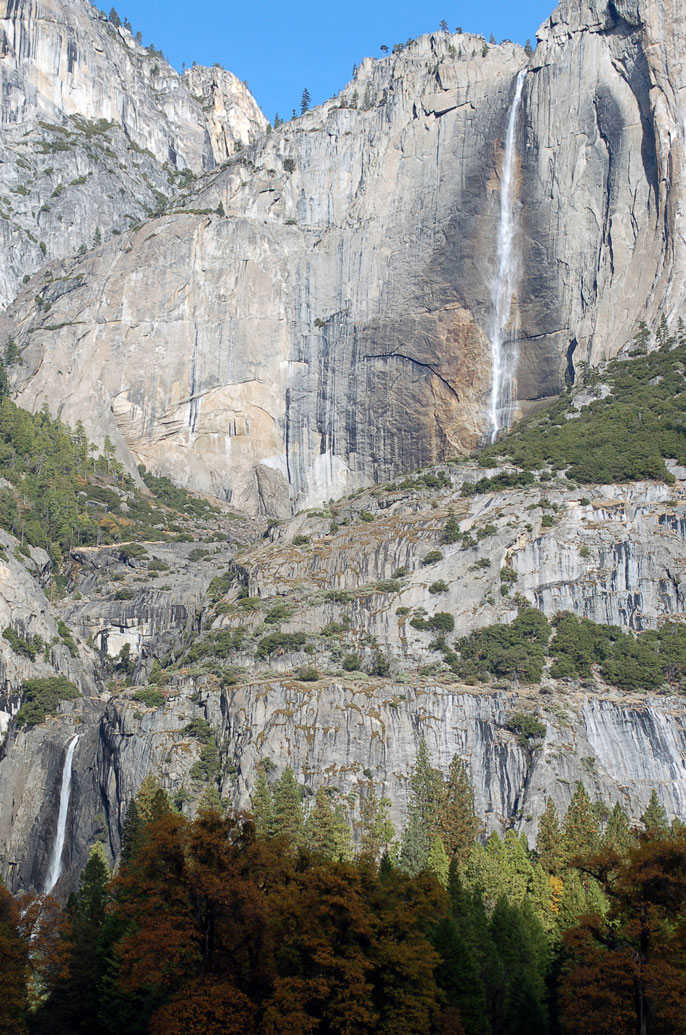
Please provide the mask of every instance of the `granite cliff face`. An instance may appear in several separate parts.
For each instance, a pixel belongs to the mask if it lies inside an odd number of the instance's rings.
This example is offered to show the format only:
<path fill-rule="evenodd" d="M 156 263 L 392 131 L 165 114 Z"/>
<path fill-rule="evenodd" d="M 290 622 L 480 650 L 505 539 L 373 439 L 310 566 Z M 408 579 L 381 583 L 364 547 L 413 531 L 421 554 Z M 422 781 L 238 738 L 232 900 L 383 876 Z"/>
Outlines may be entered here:
<path fill-rule="evenodd" d="M 601 808 L 620 802 L 638 820 L 654 787 L 669 816 L 686 816 L 686 728 L 683 700 L 666 686 L 656 693 L 622 692 L 598 679 L 556 680 L 546 675 L 539 687 L 504 681 L 483 689 L 464 685 L 440 660 L 432 643 L 434 635 L 410 622 L 414 614 L 452 613 L 457 635 L 517 616 L 516 600 L 499 592 L 505 566 L 520 594 L 551 616 L 561 609 L 640 630 L 683 613 L 686 482 L 601 486 L 577 490 L 553 482 L 465 499 L 460 486 L 484 470 L 463 464 L 434 472 L 443 485 L 378 488 L 271 528 L 224 513 L 217 518 L 217 542 L 147 543 L 140 557 L 123 560 L 118 546 L 73 551 L 65 595 L 48 603 L 34 561 L 13 558 L 0 586 L 10 605 L 4 616 L 20 632 L 51 636 L 61 619 L 80 648 L 76 659 L 61 644 L 35 666 L 20 659 L 3 643 L 7 734 L 0 763 L 0 850 L 11 887 L 43 886 L 53 841 L 66 746 L 77 731 L 62 894 L 74 880 L 94 839 L 102 840 L 115 860 L 126 806 L 148 772 L 154 772 L 183 810 L 192 812 L 210 780 L 235 807 L 247 807 L 260 762 L 278 774 L 290 763 L 309 795 L 322 784 L 355 801 L 368 778 L 393 800 L 397 829 L 404 819 L 409 775 L 421 736 L 426 739 L 434 764 L 445 770 L 454 752 L 466 760 L 489 831 L 513 827 L 533 838 L 548 795 L 563 813 L 580 778 Z M 84 696 L 62 704 L 56 715 L 25 731 L 13 723 L 24 678 L 60 671 L 79 684 Z M 543 741 L 526 742 L 508 727 L 513 713 L 533 714 L 547 728 Z M 441 536 L 450 512 L 469 538 L 446 545 Z M 300 636 L 269 653 L 259 648 L 264 637 L 276 632 Z M 360 671 L 346 672 L 342 660 L 351 650 L 359 656 Z M 385 676 L 373 675 L 379 655 L 389 662 Z M 427 553 L 440 547 L 443 557 L 425 565 Z M 300 678 L 308 665 L 319 675 L 313 682 Z M 14 585 L 23 586 L 20 600 L 9 599 Z"/>
<path fill-rule="evenodd" d="M 518 73 L 526 69 L 514 138 L 512 301 L 507 333 L 516 356 L 515 409 L 524 413 L 557 393 L 576 364 L 615 355 L 642 319 L 653 321 L 660 306 L 671 319 L 683 298 L 683 24 L 676 3 L 563 3 L 542 28 L 532 59 L 511 43 L 489 48 L 480 37 L 437 35 L 420 38 L 395 56 L 365 61 L 340 95 L 240 152 L 174 203 L 175 210 L 79 259 L 51 269 L 29 285 L 7 312 L 2 331 L 22 343 L 25 361 L 15 386 L 19 402 L 34 409 L 47 401 L 71 421 L 82 418 L 96 442 L 108 434 L 131 467 L 135 461 L 255 512 L 282 514 L 398 472 L 471 450 L 487 433 L 492 373 L 489 341 L 505 136 Z M 209 104 L 216 150 L 223 118 L 206 75 L 191 70 L 183 80 Z"/>
<path fill-rule="evenodd" d="M 53 258 L 65 258 L 123 231 L 153 215 L 194 176 L 221 163 L 237 144 L 246 145 L 263 132 L 267 122 L 246 87 L 227 71 L 197 67 L 180 77 L 159 54 L 143 47 L 126 27 L 114 25 L 86 0 L 4 0 L 0 5 L 0 251 L 0 306 L 13 299 L 22 280 Z"/>
<path fill-rule="evenodd" d="M 450 613 L 456 636 L 516 617 L 515 592 L 551 617 L 562 610 L 638 631 L 684 615 L 686 470 L 674 467 L 675 481 L 577 488 L 549 473 L 525 488 L 463 496 L 462 482 L 498 473 L 467 464 L 434 466 L 429 478 L 386 484 L 396 474 L 467 453 L 488 435 L 493 376 L 492 330 L 504 213 L 515 228 L 506 270 L 513 288 L 501 330 L 514 365 L 515 414 L 525 414 L 558 393 L 577 366 L 617 354 L 642 320 L 675 319 L 684 296 L 683 25 L 678 3 L 565 0 L 542 28 L 533 57 L 511 43 L 489 48 L 481 37 L 437 33 L 377 62 L 367 58 L 339 96 L 271 133 L 245 86 L 224 70 L 191 68 L 181 76 L 82 0 L 0 1 L 0 232 L 1 345 L 13 335 L 22 357 L 10 370 L 14 399 L 29 410 L 47 406 L 101 445 L 108 435 L 135 480 L 136 464 L 225 501 L 213 523 L 129 555 L 108 545 L 73 550 L 58 580 L 46 554 L 0 534 L 0 663 L 3 740 L 0 761 L 0 858 L 11 889 L 45 886 L 67 746 L 77 732 L 61 896 L 72 886 L 95 838 L 117 859 L 125 805 L 151 769 L 185 811 L 192 812 L 209 782 L 237 807 L 247 806 L 258 762 L 292 766 L 309 793 L 323 783 L 347 796 L 369 778 L 394 800 L 394 819 L 402 823 L 411 763 L 423 735 L 435 764 L 445 769 L 454 751 L 466 759 L 489 829 L 534 831 L 547 793 L 564 810 L 579 778 L 602 806 L 621 801 L 637 819 L 655 788 L 670 817 L 686 817 L 686 739 L 683 703 L 666 684 L 654 693 L 622 693 L 599 678 L 554 680 L 548 668 L 539 687 L 497 681 L 481 691 L 458 680 L 411 616 Z M 27 730 L 15 721 L 28 678 L 69 678 L 82 694 Z M 525 742 L 507 727 L 514 712 L 535 715 L 547 728 L 543 742 Z M 12 647 L 13 635 L 42 645 L 33 659 Z M 459 523 L 460 541 L 442 542 L 448 516 Z M 354 650 L 362 669 L 348 672 L 342 659 Z"/>

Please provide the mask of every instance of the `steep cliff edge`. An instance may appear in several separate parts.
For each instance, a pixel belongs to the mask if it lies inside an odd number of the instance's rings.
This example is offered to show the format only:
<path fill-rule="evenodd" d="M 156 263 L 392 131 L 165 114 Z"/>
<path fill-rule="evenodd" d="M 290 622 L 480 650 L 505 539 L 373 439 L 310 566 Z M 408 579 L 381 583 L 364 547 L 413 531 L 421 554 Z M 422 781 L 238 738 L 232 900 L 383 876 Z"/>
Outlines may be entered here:
<path fill-rule="evenodd" d="M 535 55 L 469 35 L 423 37 L 381 61 L 365 60 L 341 95 L 268 135 L 243 85 L 219 69 L 177 74 L 86 5 L 65 2 L 58 17 L 82 39 L 83 69 L 55 27 L 55 5 L 6 3 L 0 70 L 8 71 L 1 222 L 8 244 L 4 291 L 11 298 L 21 273 L 39 269 L 0 320 L 0 347 L 14 337 L 20 357 L 8 367 L 15 398 L 32 411 L 47 405 L 100 444 L 108 435 L 140 488 L 136 463 L 261 516 L 254 521 L 222 511 L 210 524 L 148 521 L 160 542 L 74 547 L 59 578 L 44 553 L 2 532 L 0 559 L 0 671 L 5 734 L 0 761 L 0 855 L 11 888 L 45 885 L 68 745 L 75 742 L 62 894 L 76 877 L 95 838 L 117 857 L 124 807 L 148 771 L 155 770 L 180 807 L 191 813 L 208 785 L 237 807 L 247 805 L 258 762 L 293 766 L 306 789 L 353 795 L 363 778 L 393 796 L 396 823 L 403 817 L 409 767 L 422 734 L 442 769 L 455 751 L 465 759 L 490 827 L 534 831 L 547 793 L 563 808 L 580 777 L 601 809 L 621 800 L 637 818 L 654 787 L 670 816 L 685 816 L 684 660 L 679 653 L 684 610 L 685 460 L 680 404 L 664 418 L 669 429 L 643 482 L 563 477 L 569 462 L 522 465 L 491 451 L 492 468 L 448 463 L 491 436 L 494 280 L 504 268 L 512 291 L 500 323 L 518 415 L 538 408 L 582 369 L 620 351 L 641 320 L 675 322 L 683 296 L 683 30 L 675 4 L 568 2 L 542 27 Z M 485 676 L 461 667 L 461 636 L 511 626 L 529 607 L 540 626 L 561 612 L 616 628 L 606 635 L 655 660 L 617 683 L 601 652 L 564 671 L 548 653 L 532 683 L 516 668 Z M 542 419 L 549 434 L 615 390 L 592 377 L 564 411 Z M 116 506 L 121 529 L 137 505 L 131 480 L 125 492 L 82 493 L 82 509 Z M 684 368 L 666 341 L 657 377 L 645 371 L 638 393 Z M 18 712 L 39 680 L 50 707 L 28 724 Z M 669 665 L 653 646 L 666 628 L 678 646 Z M 517 732 L 517 714 L 543 724 L 545 738 Z M 66 680 L 76 692 L 50 702 L 55 680 Z M 118 74 L 132 76 L 131 100 L 124 107 Z M 508 251 L 499 247 L 505 222 L 516 228 Z M 4 502 L 21 506 L 21 474 Z M 32 122 L 23 145 L 14 118 Z"/>
<path fill-rule="evenodd" d="M 125 26 L 114 24 L 86 0 L 41 0 L 37 3 L 7 0 L 0 3 L 0 188 L 0 304 L 12 301 L 24 276 L 42 267 L 49 258 L 64 258 L 123 231 L 160 210 L 177 189 L 198 174 L 221 163 L 237 144 L 242 147 L 264 132 L 267 122 L 247 88 L 227 71 L 197 67 L 180 77 L 159 52 L 143 47 Z"/>
<path fill-rule="evenodd" d="M 11 722 L 0 762 L 0 848 L 11 887 L 43 886 L 53 841 L 66 747 L 77 731 L 62 892 L 79 871 L 95 838 L 116 858 L 126 805 L 149 771 L 156 774 L 179 807 L 191 813 L 208 785 L 237 807 L 247 807 L 260 763 L 279 773 L 290 763 L 309 796 L 323 783 L 345 799 L 369 779 L 394 801 L 393 818 L 399 828 L 404 818 L 410 770 L 420 738 L 425 736 L 434 764 L 445 770 L 454 752 L 465 758 L 488 829 L 518 829 L 533 837 L 548 795 L 563 812 L 580 778 L 601 811 L 619 801 L 637 820 L 655 789 L 670 818 L 686 816 L 686 728 L 680 675 L 629 691 L 606 681 L 597 667 L 588 677 L 557 678 L 549 664 L 534 683 L 503 673 L 480 686 L 451 665 L 461 637 L 483 627 L 505 628 L 530 603 L 552 618 L 560 611 L 641 631 L 683 616 L 685 482 L 573 487 L 561 479 L 535 481 L 521 488 L 464 495 L 464 485 L 499 472 L 464 464 L 435 470 L 346 499 L 324 511 L 305 513 L 270 529 L 235 518 L 214 518 L 224 533 L 208 541 L 148 543 L 126 560 L 116 545 L 73 551 L 63 598 L 49 604 L 34 583 L 31 610 L 49 613 L 40 628 L 45 639 L 59 617 L 94 668 L 84 675 L 84 697 L 61 704 L 54 715 L 26 729 Z M 6 672 L 8 720 L 22 700 L 22 681 L 38 673 L 35 665 L 16 661 Z M 534 717 L 546 734 L 532 739 L 517 732 L 516 715 Z M 61 664 L 74 680 L 82 663 L 62 650 Z M 15 625 L 21 632 L 38 631 L 21 625 L 18 605 L 12 604 Z M 7 576 L 6 597 L 11 583 L 31 576 L 21 570 Z M 58 654 L 39 673 L 58 670 Z"/>
<path fill-rule="evenodd" d="M 65 268 L 74 290 L 60 296 L 40 281 L 30 284 L 8 312 L 2 327 L 24 345 L 25 367 L 15 386 L 22 406 L 56 405 L 71 422 L 80 417 L 98 442 L 108 433 L 125 457 L 254 511 L 280 515 L 408 469 L 470 451 L 489 433 L 492 310 L 506 132 L 519 71 L 527 69 L 514 125 L 511 213 L 516 230 L 508 270 L 513 292 L 504 330 L 514 369 L 515 412 L 527 412 L 558 392 L 576 363 L 614 355 L 641 319 L 653 320 L 660 305 L 671 318 L 683 297 L 682 166 L 682 24 L 671 7 L 647 2 L 632 6 L 562 4 L 543 29 L 531 61 L 512 43 L 488 48 L 480 37 L 441 34 L 419 38 L 395 56 L 364 62 L 341 95 L 245 149 L 176 204 L 178 209 Z M 35 309 L 37 292 L 52 306 L 49 317 Z"/>

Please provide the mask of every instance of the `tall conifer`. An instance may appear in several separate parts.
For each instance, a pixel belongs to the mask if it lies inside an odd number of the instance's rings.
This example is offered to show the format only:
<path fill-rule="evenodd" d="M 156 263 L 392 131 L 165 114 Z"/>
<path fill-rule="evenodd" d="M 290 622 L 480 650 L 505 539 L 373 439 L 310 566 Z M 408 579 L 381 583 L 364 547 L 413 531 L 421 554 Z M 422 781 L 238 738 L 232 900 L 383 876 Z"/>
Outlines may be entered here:
<path fill-rule="evenodd" d="M 274 805 L 272 792 L 263 767 L 260 767 L 255 783 L 251 800 L 251 807 L 257 836 L 262 839 L 266 839 L 272 835 L 274 824 Z"/>
<path fill-rule="evenodd" d="M 449 858 L 456 856 L 461 863 L 465 863 L 471 848 L 483 825 L 476 815 L 473 789 L 463 761 L 455 754 L 449 768 L 447 780 L 442 790 L 439 808 L 439 827 L 444 846 Z"/>
<path fill-rule="evenodd" d="M 304 821 L 301 790 L 295 778 L 293 770 L 289 764 L 276 784 L 274 792 L 274 834 L 285 838 L 289 845 L 294 849 L 302 846 L 304 838 Z"/>
<path fill-rule="evenodd" d="M 539 823 L 536 844 L 536 851 L 540 864 L 546 872 L 554 876 L 558 875 L 562 867 L 563 855 L 563 841 L 557 812 L 552 798 L 548 797 L 546 801 L 546 806 Z"/>

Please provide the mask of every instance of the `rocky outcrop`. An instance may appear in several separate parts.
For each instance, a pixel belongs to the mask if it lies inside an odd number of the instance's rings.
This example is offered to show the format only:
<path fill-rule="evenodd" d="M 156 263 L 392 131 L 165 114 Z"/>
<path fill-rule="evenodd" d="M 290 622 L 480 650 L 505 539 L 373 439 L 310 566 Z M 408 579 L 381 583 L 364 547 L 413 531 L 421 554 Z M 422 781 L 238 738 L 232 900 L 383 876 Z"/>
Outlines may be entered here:
<path fill-rule="evenodd" d="M 276 775 L 291 764 L 309 795 L 322 783 L 355 802 L 368 779 L 392 799 L 396 826 L 403 824 L 411 766 L 422 735 L 436 765 L 445 771 L 454 752 L 466 761 L 488 829 L 518 829 L 533 838 L 548 795 L 563 812 L 579 779 L 604 807 L 620 801 L 637 820 L 655 788 L 669 815 L 686 818 L 686 726 L 683 702 L 667 685 L 655 694 L 621 692 L 594 679 L 554 680 L 547 674 L 531 688 L 504 681 L 480 689 L 462 684 L 430 644 L 436 634 L 415 626 L 413 616 L 449 613 L 456 623 L 448 642 L 483 625 L 513 620 L 517 612 L 516 592 L 552 616 L 561 609 L 639 630 L 683 616 L 685 507 L 684 482 L 585 487 L 583 493 L 555 480 L 512 491 L 462 497 L 463 481 L 497 473 L 464 464 L 432 472 L 428 484 L 418 479 L 374 490 L 270 528 L 230 519 L 214 542 L 149 543 L 130 558 L 118 546 L 74 550 L 65 598 L 49 604 L 39 586 L 41 559 L 14 558 L 12 539 L 6 536 L 9 569 L 0 580 L 0 621 L 11 621 L 19 632 L 52 636 L 51 656 L 29 664 L 0 639 L 9 712 L 19 707 L 22 679 L 61 672 L 79 684 L 85 696 L 62 704 L 57 714 L 27 731 L 9 727 L 0 764 L 0 853 L 12 888 L 43 885 L 54 837 L 65 748 L 77 731 L 62 894 L 73 884 L 94 839 L 102 839 L 116 859 L 126 805 L 149 771 L 155 773 L 180 807 L 192 813 L 209 780 L 237 808 L 247 808 L 259 763 Z M 517 712 L 535 715 L 547 730 L 542 742 L 524 740 L 507 727 Z M 259 646 L 273 632 L 301 634 L 300 640 L 266 654 Z M 58 617 L 66 622 L 80 648 L 76 659 L 59 640 Z M 460 542 L 444 543 L 445 522 L 452 513 L 464 535 Z M 344 657 L 354 651 L 362 670 L 345 671 Z M 387 676 L 371 675 L 380 656 L 387 661 Z M 303 666 L 313 668 L 316 679 L 301 680 Z M 425 565 L 427 554 L 438 549 L 443 556 Z M 218 749 L 209 759 L 203 753 L 208 743 Z M 216 650 L 201 648 L 217 636 Z"/>
<path fill-rule="evenodd" d="M 127 28 L 112 23 L 86 0 L 2 0 L 0 10 L 0 306 L 12 300 L 23 278 L 45 265 L 46 259 L 67 257 L 126 230 L 162 209 L 167 200 L 199 174 L 220 164 L 235 147 L 248 144 L 265 130 L 266 120 L 245 85 L 223 69 L 193 68 L 186 77 L 177 75 L 160 54 L 142 46 Z"/>
<path fill-rule="evenodd" d="M 548 795 L 563 814 L 580 779 L 593 799 L 610 809 L 617 800 L 637 820 L 655 789 L 670 818 L 686 815 L 686 734 L 681 703 L 663 698 L 619 699 L 567 691 L 541 701 L 504 692 L 482 693 L 424 682 L 418 685 L 365 682 L 321 682 L 313 686 L 289 680 L 246 685 L 219 691 L 210 684 L 190 681 L 168 694 L 165 707 L 149 709 L 119 698 L 98 709 L 81 705 L 76 726 L 73 705 L 58 720 L 18 737 L 14 750 L 0 764 L 0 817 L 0 836 L 10 888 L 43 887 L 57 813 L 64 749 L 76 729 L 81 735 L 76 748 L 62 895 L 80 872 L 94 838 L 104 840 L 111 857 L 117 857 L 126 806 L 148 772 L 154 772 L 181 806 L 192 810 L 202 787 L 195 770 L 203 746 L 192 734 L 191 720 L 208 719 L 219 747 L 221 795 L 238 807 L 248 807 L 258 764 L 267 762 L 274 776 L 291 764 L 309 797 L 322 783 L 354 805 L 369 779 L 393 801 L 393 819 L 399 831 L 404 818 L 411 772 L 420 738 L 425 737 L 433 764 L 445 772 L 454 753 L 465 760 L 474 785 L 477 808 L 491 831 L 513 828 L 533 839 Z M 543 743 L 527 746 L 506 728 L 510 715 L 520 709 L 535 710 L 547 729 Z"/>
<path fill-rule="evenodd" d="M 83 419 L 96 442 L 108 434 L 123 456 L 252 511 L 282 515 L 398 472 L 470 451 L 487 431 L 491 377 L 489 340 L 503 145 L 517 74 L 527 68 L 515 133 L 513 208 L 516 228 L 511 275 L 516 294 L 508 333 L 517 340 L 516 410 L 524 413 L 556 394 L 579 361 L 596 361 L 621 349 L 641 318 L 652 322 L 660 306 L 674 316 L 683 298 L 682 166 L 681 22 L 671 4 L 578 4 L 568 0 L 543 27 L 532 59 L 512 43 L 489 48 L 480 37 L 442 33 L 418 39 L 394 56 L 364 62 L 339 96 L 243 150 L 193 192 L 182 213 L 164 216 L 64 270 L 74 290 L 53 300 L 49 316 L 35 311 L 36 283 L 27 286 L 2 326 L 23 344 L 25 363 L 15 387 L 23 406 L 59 405 L 67 420 Z"/>
<path fill-rule="evenodd" d="M 3 0 L 0 10 L 3 94 L 0 121 L 3 127 L 21 124 L 25 127 L 41 118 L 49 121 L 74 116 L 87 121 L 105 120 L 119 125 L 138 148 L 150 151 L 158 162 L 198 172 L 211 168 L 226 157 L 226 144 L 212 145 L 226 134 L 231 141 L 249 142 L 266 128 L 266 121 L 246 87 L 224 70 L 194 69 L 179 77 L 159 52 L 143 47 L 126 27 L 111 23 L 104 14 L 86 0 Z M 208 98 L 215 95 L 210 132 L 202 110 Z M 220 123 L 230 123 L 224 131 Z"/>
<path fill-rule="evenodd" d="M 195 65 L 183 73 L 182 80 L 190 94 L 200 105 L 204 113 L 215 162 L 220 164 L 265 132 L 268 124 L 266 118 L 255 101 L 246 84 L 230 72 L 218 66 L 210 68 Z"/>
<path fill-rule="evenodd" d="M 290 600 L 306 600 L 325 590 L 339 590 L 348 601 L 344 606 L 322 599 L 318 610 L 305 606 L 298 620 L 303 628 L 320 627 L 344 613 L 385 649 L 411 663 L 422 664 L 430 660 L 432 634 L 411 629 L 408 616 L 417 609 L 454 615 L 456 635 L 467 635 L 477 626 L 510 621 L 517 615 L 516 593 L 551 617 L 564 609 L 595 621 L 642 630 L 684 612 L 686 505 L 684 482 L 670 486 L 648 483 L 568 489 L 561 483 L 535 483 L 529 489 L 464 497 L 460 486 L 498 472 L 466 464 L 444 470 L 445 487 L 421 494 L 421 490 L 391 486 L 340 504 L 328 516 L 304 515 L 272 532 L 272 542 L 260 544 L 242 556 L 252 595 L 270 598 L 286 593 Z M 451 544 L 443 541 L 447 519 L 452 513 L 468 538 Z M 512 594 L 502 595 L 504 568 L 512 581 Z M 432 550 L 440 557 L 427 565 L 423 561 Z M 294 546 L 295 535 L 304 536 L 305 546 Z M 436 582 L 444 583 L 444 592 L 431 592 Z"/>
<path fill-rule="evenodd" d="M 0 632 L 4 633 L 0 642 L 0 739 L 4 736 L 10 721 L 22 703 L 21 685 L 26 679 L 60 675 L 70 679 L 85 696 L 94 693 L 97 685 L 97 664 L 95 654 L 83 643 L 76 654 L 65 641 L 64 627 L 60 628 L 61 613 L 48 599 L 41 584 L 46 575 L 49 580 L 50 562 L 44 551 L 36 549 L 26 553 L 20 552 L 16 540 L 0 531 Z M 32 651 L 11 646 L 12 634 L 33 647 Z"/>
<path fill-rule="evenodd" d="M 53 839 L 65 749 L 78 729 L 62 894 L 72 885 L 93 840 L 101 837 L 116 857 L 125 805 L 150 769 L 184 807 L 191 812 L 209 776 L 235 806 L 246 806 L 259 761 L 292 766 L 311 792 L 322 782 L 353 796 L 369 777 L 393 797 L 397 823 L 405 810 L 408 774 L 422 734 L 441 769 L 456 751 L 466 760 L 490 829 L 514 827 L 532 836 L 547 793 L 564 809 L 579 778 L 605 806 L 621 800 L 637 818 L 655 787 L 669 815 L 686 816 L 684 709 L 668 686 L 655 696 L 621 694 L 599 681 L 543 681 L 534 689 L 495 683 L 480 693 L 456 681 L 418 615 L 452 614 L 455 636 L 516 616 L 518 594 L 551 616 L 562 609 L 640 631 L 684 614 L 685 471 L 674 482 L 576 488 L 551 474 L 521 490 L 462 496 L 463 481 L 498 474 L 465 462 L 392 484 L 397 473 L 469 452 L 485 435 L 491 384 L 489 339 L 503 147 L 516 80 L 525 68 L 513 176 L 516 296 L 508 333 L 518 341 L 517 408 L 523 414 L 557 393 L 579 361 L 595 362 L 620 350 L 639 320 L 676 315 L 683 297 L 683 31 L 676 6 L 651 0 L 566 0 L 543 27 L 532 59 L 510 42 L 494 48 L 472 35 L 423 37 L 382 61 L 365 60 L 341 95 L 268 135 L 245 87 L 223 71 L 193 69 L 181 77 L 86 5 L 65 1 L 62 34 L 51 2 L 5 3 L 2 35 L 4 195 L 0 199 L 0 228 L 8 244 L 3 291 L 10 298 L 22 273 L 56 257 L 26 284 L 0 321 L 0 345 L 13 334 L 22 352 L 10 375 L 17 402 L 33 411 L 46 404 L 101 444 L 108 435 L 134 478 L 137 464 L 259 514 L 298 517 L 237 530 L 225 510 L 199 543 L 147 544 L 139 564 L 106 547 L 73 551 L 65 584 L 55 592 L 46 556 L 1 536 L 0 620 L 22 637 L 39 637 L 43 652 L 31 661 L 0 638 L 5 737 L 0 764 L 0 853 L 11 888 L 43 885 Z M 66 674 L 83 694 L 28 731 L 12 722 L 28 676 Z M 547 728 L 543 744 L 523 743 L 506 727 L 517 710 L 535 713 Z M 259 649 L 269 631 L 302 634 L 272 651 Z M 342 652 L 355 650 L 366 673 L 346 672 Z M 218 747 L 208 773 L 198 728 Z M 334 503 L 344 492 L 373 481 L 378 487 Z M 23 146 L 16 127 L 20 117 L 30 124 Z M 451 514 L 461 533 L 444 542 Z"/>
<path fill-rule="evenodd" d="M 561 3 L 538 33 L 539 44 L 531 60 L 524 101 L 525 118 L 521 177 L 526 199 L 522 207 L 524 273 L 520 301 L 522 332 L 533 339 L 522 347 L 521 381 L 544 360 L 540 350 L 550 345 L 559 358 L 567 347 L 574 363 L 612 357 L 634 331 L 640 318 L 653 323 L 660 309 L 674 321 L 683 307 L 685 261 L 683 224 L 684 110 L 683 104 L 685 27 L 681 4 L 670 0 L 571 0 Z"/>

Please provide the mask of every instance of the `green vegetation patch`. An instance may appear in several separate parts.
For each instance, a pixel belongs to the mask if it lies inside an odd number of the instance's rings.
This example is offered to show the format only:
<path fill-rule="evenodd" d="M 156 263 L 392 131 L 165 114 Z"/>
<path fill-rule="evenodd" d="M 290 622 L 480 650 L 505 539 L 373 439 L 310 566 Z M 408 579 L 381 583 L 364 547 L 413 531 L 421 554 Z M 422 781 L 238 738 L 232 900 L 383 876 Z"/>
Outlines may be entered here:
<path fill-rule="evenodd" d="M 163 694 L 157 689 L 153 687 L 147 687 L 138 691 L 134 695 L 134 700 L 143 704 L 148 708 L 158 708 L 164 705 L 166 700 Z"/>
<path fill-rule="evenodd" d="M 413 617 L 409 623 L 412 627 L 421 631 L 432 631 L 443 634 L 454 631 L 455 623 L 454 618 L 450 613 L 444 612 L 439 612 L 427 618 L 420 614 Z"/>
<path fill-rule="evenodd" d="M 233 573 L 227 572 L 227 574 L 215 576 L 211 581 L 208 587 L 208 596 L 211 602 L 216 603 L 229 592 L 234 579 Z"/>
<path fill-rule="evenodd" d="M 148 472 L 143 465 L 139 465 L 138 470 L 146 486 L 158 501 L 171 508 L 192 517 L 205 518 L 218 514 L 220 509 L 207 501 L 193 496 L 184 489 L 177 487 L 165 476 L 157 477 Z"/>
<path fill-rule="evenodd" d="M 44 409 L 33 414 L 17 406 L 8 398 L 9 388 L 6 366 L 17 361 L 15 344 L 7 345 L 4 362 L 0 362 L 0 467 L 10 487 L 0 490 L 0 526 L 27 544 L 47 550 L 54 564 L 60 565 L 64 555 L 75 547 L 144 539 L 163 540 L 168 537 L 158 526 L 167 524 L 168 514 L 140 493 L 115 457 L 113 444 L 106 439 L 102 455 L 97 456 L 80 423 L 72 430 Z M 167 480 L 146 475 L 146 483 L 157 500 L 180 515 L 196 518 L 206 518 L 218 512 L 207 501 L 196 499 Z M 137 544 L 133 543 L 122 549 L 122 559 L 129 561 Z M 122 507 L 122 493 L 126 495 L 126 513 Z"/>
<path fill-rule="evenodd" d="M 72 657 L 77 657 L 79 653 L 78 647 L 71 632 L 67 626 L 62 620 L 58 620 L 57 626 L 59 635 L 62 641 L 68 649 Z"/>
<path fill-rule="evenodd" d="M 530 470 L 520 472 L 502 472 L 490 478 L 483 477 L 476 482 L 464 481 L 461 492 L 462 496 L 469 496 L 517 488 L 524 488 L 534 483 L 534 478 Z"/>
<path fill-rule="evenodd" d="M 576 391 L 567 392 L 555 403 L 482 452 L 478 461 L 485 467 L 505 459 L 526 470 L 550 465 L 557 470 L 566 470 L 568 477 L 582 483 L 611 483 L 644 479 L 674 480 L 665 465 L 665 458 L 673 458 L 680 464 L 686 464 L 686 334 L 681 326 L 677 336 L 669 335 L 663 322 L 657 336 L 659 348 L 650 353 L 609 363 L 601 378 L 610 389 L 610 394 L 576 410 L 573 404 Z M 643 348 L 651 335 L 642 327 L 636 342 Z M 591 387 L 599 381 L 598 374 L 591 374 L 581 388 Z"/>
<path fill-rule="evenodd" d="M 38 678 L 25 681 L 22 685 L 23 703 L 16 715 L 16 727 L 32 726 L 42 723 L 48 716 L 56 713 L 61 701 L 75 699 L 81 696 L 79 689 L 70 681 L 61 675 L 43 678 Z"/>
<path fill-rule="evenodd" d="M 536 740 L 544 740 L 547 730 L 545 724 L 529 713 L 516 712 L 511 715 L 506 724 L 506 728 L 515 733 L 525 741 Z"/>
<path fill-rule="evenodd" d="M 2 634 L 4 639 L 8 642 L 13 652 L 28 658 L 31 662 L 35 660 L 42 647 L 42 642 L 37 638 L 26 639 L 20 635 L 10 626 L 4 629 Z"/>
<path fill-rule="evenodd" d="M 488 681 L 491 677 L 517 679 L 526 684 L 540 683 L 547 658 L 551 660 L 550 675 L 554 678 L 590 679 L 595 665 L 604 681 L 623 690 L 654 690 L 666 683 L 680 690 L 686 686 L 686 625 L 668 621 L 656 630 L 647 630 L 635 636 L 617 626 L 601 625 L 567 612 L 557 615 L 550 624 L 544 614 L 534 608 L 526 607 L 511 624 L 488 626 L 458 640 L 454 652 L 441 645 L 445 659 L 458 676 L 472 683 Z"/>
<path fill-rule="evenodd" d="M 566 613 L 555 618 L 556 633 L 551 645 L 551 655 L 554 659 L 550 674 L 556 678 L 588 678 L 591 674 L 593 665 L 597 663 L 604 681 L 626 690 L 654 690 L 666 682 L 679 687 L 684 687 L 686 675 L 686 625 L 667 621 L 657 630 L 646 630 L 635 637 L 616 626 L 596 624 L 587 619 Z"/>
<path fill-rule="evenodd" d="M 550 626 L 544 614 L 534 608 L 525 608 L 510 625 L 495 625 L 486 627 L 458 640 L 456 645 L 460 658 L 452 662 L 451 667 L 461 677 L 484 681 L 492 676 L 518 678 L 524 683 L 539 683 L 542 675 L 546 657 L 546 647 L 551 634 Z"/>
<path fill-rule="evenodd" d="M 242 629 L 221 629 L 210 632 L 206 635 L 194 641 L 186 653 L 184 663 L 188 664 L 210 657 L 225 659 L 244 645 L 245 634 Z"/>
<path fill-rule="evenodd" d="M 296 631 L 287 633 L 281 632 L 272 633 L 264 637 L 260 642 L 257 648 L 256 655 L 257 659 L 264 659 L 277 652 L 282 653 L 300 651 L 307 641 L 307 635 L 303 632 Z"/>

